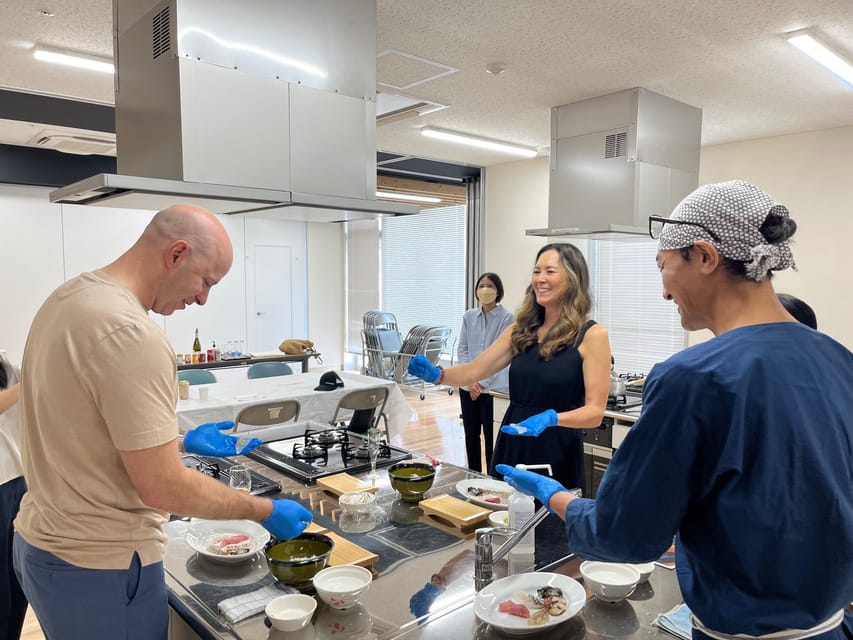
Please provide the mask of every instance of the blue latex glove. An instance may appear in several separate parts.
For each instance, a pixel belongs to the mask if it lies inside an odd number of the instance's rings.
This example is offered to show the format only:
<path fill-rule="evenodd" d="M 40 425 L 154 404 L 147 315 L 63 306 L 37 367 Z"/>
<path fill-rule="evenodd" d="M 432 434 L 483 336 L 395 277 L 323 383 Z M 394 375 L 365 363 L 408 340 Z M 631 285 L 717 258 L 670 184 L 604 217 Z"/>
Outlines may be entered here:
<path fill-rule="evenodd" d="M 550 499 L 556 492 L 567 491 L 559 482 L 547 476 L 530 471 L 517 469 L 508 465 L 500 464 L 495 467 L 497 472 L 503 475 L 505 482 L 515 489 L 540 501 L 543 505 L 547 506 Z"/>
<path fill-rule="evenodd" d="M 410 360 L 407 368 L 408 373 L 432 384 L 439 379 L 441 372 L 439 368 L 431 364 L 425 356 L 421 355 L 417 355 Z"/>
<path fill-rule="evenodd" d="M 310 511 L 297 502 L 290 500 L 281 499 L 272 501 L 274 511 L 260 524 L 279 540 L 287 540 L 299 535 L 313 521 L 313 515 Z"/>
<path fill-rule="evenodd" d="M 259 438 L 246 439 L 225 434 L 221 431 L 233 428 L 234 424 L 231 420 L 217 423 L 206 423 L 188 431 L 184 438 L 184 452 L 203 455 L 223 457 L 246 453 L 263 443 Z"/>
<path fill-rule="evenodd" d="M 558 425 L 558 413 L 552 409 L 546 411 L 528 418 L 516 424 L 505 425 L 501 427 L 501 431 L 507 434 L 529 436 L 533 437 L 538 436 L 547 428 Z"/>

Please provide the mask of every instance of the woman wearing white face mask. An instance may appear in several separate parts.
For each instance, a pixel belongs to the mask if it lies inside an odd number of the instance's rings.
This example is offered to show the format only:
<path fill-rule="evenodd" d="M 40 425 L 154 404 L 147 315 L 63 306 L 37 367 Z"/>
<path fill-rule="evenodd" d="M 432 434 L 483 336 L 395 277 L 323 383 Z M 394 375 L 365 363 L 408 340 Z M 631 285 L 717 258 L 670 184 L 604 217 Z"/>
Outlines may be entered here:
<path fill-rule="evenodd" d="M 476 282 L 475 291 L 481 307 L 465 311 L 457 352 L 458 364 L 468 363 L 486 350 L 513 321 L 513 314 L 499 304 L 505 292 L 500 277 L 493 273 L 483 273 Z M 488 378 L 461 388 L 459 392 L 462 412 L 468 468 L 482 473 L 481 456 L 481 430 L 485 441 L 486 469 L 490 466 L 493 449 L 493 399 L 489 392 L 493 390 L 506 392 L 508 387 L 507 367 Z"/>

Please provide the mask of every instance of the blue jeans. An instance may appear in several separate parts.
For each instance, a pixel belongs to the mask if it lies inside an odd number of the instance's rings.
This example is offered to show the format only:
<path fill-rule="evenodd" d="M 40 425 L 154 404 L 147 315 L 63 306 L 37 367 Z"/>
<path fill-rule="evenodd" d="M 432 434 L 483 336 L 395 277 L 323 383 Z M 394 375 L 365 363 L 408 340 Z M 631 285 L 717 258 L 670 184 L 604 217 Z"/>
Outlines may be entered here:
<path fill-rule="evenodd" d="M 102 570 L 77 567 L 31 545 L 16 533 L 13 546 L 15 570 L 25 593 L 37 616 L 47 640 L 166 640 L 168 632 L 168 601 L 162 562 L 142 567 L 138 555 L 134 554 L 128 570 Z"/>

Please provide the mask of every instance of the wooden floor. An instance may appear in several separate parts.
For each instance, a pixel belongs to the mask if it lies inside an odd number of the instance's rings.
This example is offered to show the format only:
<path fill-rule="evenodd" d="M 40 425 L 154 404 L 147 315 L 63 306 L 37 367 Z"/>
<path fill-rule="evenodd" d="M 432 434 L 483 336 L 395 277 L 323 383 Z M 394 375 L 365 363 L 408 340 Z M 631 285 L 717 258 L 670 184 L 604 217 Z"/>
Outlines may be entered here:
<path fill-rule="evenodd" d="M 428 454 L 442 461 L 461 466 L 466 466 L 464 434 L 459 416 L 460 410 L 458 394 L 449 395 L 446 391 L 439 390 L 427 392 L 424 400 L 419 400 L 419 393 L 404 389 L 402 390 L 414 412 L 407 427 L 392 437 L 393 444 L 401 447 Z M 21 640 L 45 640 L 32 609 L 28 609 Z"/>

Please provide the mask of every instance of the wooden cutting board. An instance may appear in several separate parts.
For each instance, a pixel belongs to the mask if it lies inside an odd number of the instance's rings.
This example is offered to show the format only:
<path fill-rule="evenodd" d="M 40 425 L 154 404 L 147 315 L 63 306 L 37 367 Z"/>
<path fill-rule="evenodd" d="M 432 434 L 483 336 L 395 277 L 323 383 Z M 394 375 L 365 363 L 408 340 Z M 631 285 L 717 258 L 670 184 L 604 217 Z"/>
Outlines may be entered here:
<path fill-rule="evenodd" d="M 304 531 L 310 533 L 322 533 L 324 534 L 328 532 L 328 529 L 319 525 L 313 522 L 307 526 Z"/>
<path fill-rule="evenodd" d="M 316 484 L 321 487 L 326 491 L 338 496 L 344 493 L 355 491 L 365 491 L 374 493 L 378 490 L 378 486 L 372 485 L 368 482 L 363 481 L 345 472 L 317 479 Z"/>
<path fill-rule="evenodd" d="M 334 540 L 335 544 L 329 557 L 327 565 L 332 566 L 350 564 L 370 568 L 378 559 L 378 555 L 367 550 L 347 540 L 336 533 L 327 531 L 325 534 Z"/>
<path fill-rule="evenodd" d="M 464 532 L 468 532 L 488 519 L 491 510 L 445 494 L 421 501 L 419 505 L 422 510 L 429 518 L 433 518 L 446 525 L 460 530 Z"/>

